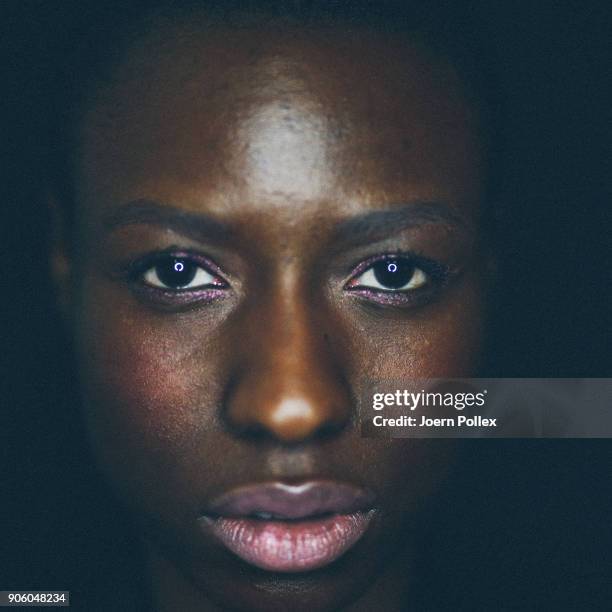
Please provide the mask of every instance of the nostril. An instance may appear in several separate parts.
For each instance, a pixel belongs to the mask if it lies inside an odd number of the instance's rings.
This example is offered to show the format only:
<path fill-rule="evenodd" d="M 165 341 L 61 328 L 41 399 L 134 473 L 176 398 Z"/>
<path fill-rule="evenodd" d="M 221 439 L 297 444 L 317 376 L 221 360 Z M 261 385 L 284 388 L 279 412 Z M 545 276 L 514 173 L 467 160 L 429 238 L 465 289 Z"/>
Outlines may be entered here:
<path fill-rule="evenodd" d="M 316 432 L 319 439 L 333 438 L 335 436 L 343 429 L 344 429 L 345 423 L 340 421 L 330 422 L 326 422 L 321 425 Z"/>
<path fill-rule="evenodd" d="M 257 441 L 267 440 L 270 436 L 270 432 L 267 427 L 257 422 L 250 422 L 243 425 L 238 425 L 234 423 L 231 425 L 231 429 L 234 434 L 241 438 Z"/>

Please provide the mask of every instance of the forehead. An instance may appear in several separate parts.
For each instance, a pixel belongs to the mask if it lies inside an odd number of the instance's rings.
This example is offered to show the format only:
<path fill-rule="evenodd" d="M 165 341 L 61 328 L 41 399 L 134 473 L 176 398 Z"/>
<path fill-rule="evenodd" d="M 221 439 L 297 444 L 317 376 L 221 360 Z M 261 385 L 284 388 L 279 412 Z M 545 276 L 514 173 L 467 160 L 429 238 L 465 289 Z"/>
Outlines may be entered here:
<path fill-rule="evenodd" d="M 178 23 L 159 19 L 129 43 L 109 76 L 92 91 L 79 126 L 76 151 L 78 200 L 95 213 L 132 199 L 153 198 L 189 209 L 227 216 L 257 212 L 263 207 L 292 215 L 298 211 L 344 213 L 358 207 L 384 207 L 412 200 L 442 199 L 470 214 L 482 196 L 482 154 L 477 113 L 466 89 L 450 62 L 433 54 L 415 40 L 377 34 L 371 31 L 321 27 L 313 30 L 273 24 L 242 29 L 207 25 L 203 20 L 195 18 Z"/>

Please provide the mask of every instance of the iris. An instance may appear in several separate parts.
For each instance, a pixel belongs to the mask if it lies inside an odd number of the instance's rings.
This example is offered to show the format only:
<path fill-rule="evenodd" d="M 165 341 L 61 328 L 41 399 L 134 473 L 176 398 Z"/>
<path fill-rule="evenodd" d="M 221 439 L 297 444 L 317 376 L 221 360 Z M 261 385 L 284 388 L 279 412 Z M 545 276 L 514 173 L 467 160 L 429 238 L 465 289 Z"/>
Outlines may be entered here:
<path fill-rule="evenodd" d="M 161 262 L 156 265 L 155 270 L 160 281 L 165 285 L 172 288 L 178 288 L 187 286 L 194 280 L 198 267 L 195 263 L 181 258 L 172 258 L 165 261 Z"/>
<path fill-rule="evenodd" d="M 415 267 L 410 261 L 403 259 L 394 259 L 392 260 L 385 260 L 375 263 L 372 267 L 376 281 L 386 288 L 395 289 L 402 287 L 408 283 L 414 275 Z"/>

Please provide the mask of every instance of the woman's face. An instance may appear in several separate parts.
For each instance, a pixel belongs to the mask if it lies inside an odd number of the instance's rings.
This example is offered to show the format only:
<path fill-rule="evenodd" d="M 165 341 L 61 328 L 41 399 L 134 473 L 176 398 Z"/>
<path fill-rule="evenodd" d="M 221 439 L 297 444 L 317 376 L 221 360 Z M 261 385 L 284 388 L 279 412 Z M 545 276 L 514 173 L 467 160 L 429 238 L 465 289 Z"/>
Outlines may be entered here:
<path fill-rule="evenodd" d="M 111 483 L 133 511 L 146 545 L 159 599 L 178 602 L 187 610 L 210 602 L 247 609 L 332 609 L 358 598 L 387 597 L 408 579 L 409 569 L 397 563 L 398 546 L 407 560 L 416 515 L 450 460 L 450 447 L 441 440 L 392 440 L 362 438 L 355 416 L 371 380 L 474 375 L 480 347 L 482 254 L 477 251 L 484 162 L 476 114 L 451 66 L 418 46 L 361 32 L 265 29 L 207 30 L 193 22 L 185 26 L 160 24 L 130 46 L 108 80 L 94 91 L 80 123 L 77 147 L 77 241 L 74 260 L 74 324 L 86 418 L 97 460 Z"/>

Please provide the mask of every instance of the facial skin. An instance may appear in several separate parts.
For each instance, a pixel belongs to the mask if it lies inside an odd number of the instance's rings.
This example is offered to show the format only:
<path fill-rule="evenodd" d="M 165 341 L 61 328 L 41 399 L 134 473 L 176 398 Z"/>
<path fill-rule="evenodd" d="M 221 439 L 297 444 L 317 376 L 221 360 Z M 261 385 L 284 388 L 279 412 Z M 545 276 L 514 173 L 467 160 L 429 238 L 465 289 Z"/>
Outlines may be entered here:
<path fill-rule="evenodd" d="M 331 610 L 343 605 L 364 611 L 383 600 L 392 611 L 410 580 L 411 567 L 396 559 L 410 559 L 413 520 L 451 462 L 452 448 L 442 440 L 387 440 L 362 437 L 355 421 L 359 399 L 371 380 L 474 375 L 481 347 L 484 255 L 479 249 L 479 210 L 483 198 L 484 158 L 476 114 L 453 67 L 415 44 L 360 31 L 306 31 L 288 28 L 208 29 L 198 19 L 182 24 L 159 22 L 131 45 L 111 77 L 93 93 L 78 129 L 76 243 L 72 258 L 60 243 L 55 252 L 57 281 L 67 297 L 79 360 L 86 421 L 100 468 L 133 512 L 146 544 L 156 601 L 160 610 Z M 313 479 L 346 482 L 372 490 L 378 511 L 362 540 L 339 560 L 311 573 L 279 574 L 251 567 L 198 530 L 197 520 L 209 499 L 241 485 L 274 481 L 297 484 Z M 422 286 L 399 293 L 362 287 L 372 263 L 403 252 L 424 275 Z M 215 286 L 165 291 L 154 286 L 168 266 L 168 252 L 203 267 L 197 278 Z"/>

